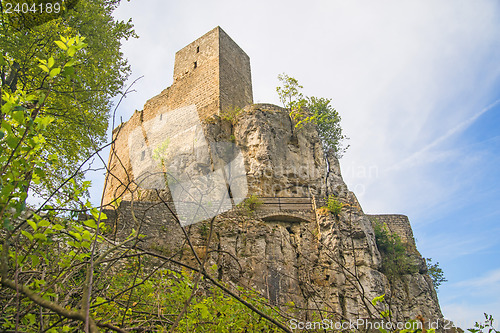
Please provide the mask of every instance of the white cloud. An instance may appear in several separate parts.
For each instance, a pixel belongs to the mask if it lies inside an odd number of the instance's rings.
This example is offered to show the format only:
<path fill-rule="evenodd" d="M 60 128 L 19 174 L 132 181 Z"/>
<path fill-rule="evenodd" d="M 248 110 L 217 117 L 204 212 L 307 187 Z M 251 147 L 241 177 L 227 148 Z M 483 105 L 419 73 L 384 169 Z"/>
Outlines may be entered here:
<path fill-rule="evenodd" d="M 388 171 L 393 171 L 414 166 L 423 160 L 430 158 L 431 162 L 436 159 L 432 155 L 431 149 L 437 147 L 451 137 L 456 134 L 466 129 L 476 121 L 482 115 L 496 106 L 500 103 L 500 99 L 494 102 L 472 116 L 450 129 L 443 135 L 437 138 L 433 141 L 425 146 L 402 161 L 390 167 L 389 167 Z"/>

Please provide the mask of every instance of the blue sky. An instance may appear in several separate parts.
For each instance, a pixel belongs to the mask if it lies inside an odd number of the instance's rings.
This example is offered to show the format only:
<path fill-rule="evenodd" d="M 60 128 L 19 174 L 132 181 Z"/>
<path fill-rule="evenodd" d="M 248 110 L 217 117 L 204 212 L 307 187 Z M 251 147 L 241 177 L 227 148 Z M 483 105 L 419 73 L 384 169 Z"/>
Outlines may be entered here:
<path fill-rule="evenodd" d="M 279 104 L 275 90 L 278 74 L 284 72 L 297 78 L 305 88 L 305 94 L 333 98 L 333 104 L 341 114 L 343 126 L 351 147 L 341 162 L 344 179 L 358 197 L 366 213 L 398 213 L 408 215 L 412 223 L 418 247 L 423 256 L 439 261 L 449 281 L 441 286 L 438 296 L 444 315 L 465 327 L 483 318 L 482 313 L 487 311 L 500 321 L 500 4 L 497 0 L 459 1 L 398 1 L 188 1 L 132 0 L 121 5 L 115 16 L 121 19 L 132 18 L 140 38 L 126 42 L 123 50 L 133 69 L 131 80 L 144 75 L 135 87 L 136 93 L 129 95 L 117 112 L 125 122 L 136 109 L 141 110 L 146 101 L 171 84 L 175 52 L 219 24 L 244 50 L 251 58 L 254 101 Z M 99 202 L 102 178 L 94 174 L 93 202 Z"/>

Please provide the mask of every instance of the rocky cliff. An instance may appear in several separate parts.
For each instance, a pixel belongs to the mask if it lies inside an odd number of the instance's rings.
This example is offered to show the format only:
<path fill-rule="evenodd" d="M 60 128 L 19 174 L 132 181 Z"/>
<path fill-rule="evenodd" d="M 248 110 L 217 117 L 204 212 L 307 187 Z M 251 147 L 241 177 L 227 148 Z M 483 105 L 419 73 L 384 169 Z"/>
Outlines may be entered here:
<path fill-rule="evenodd" d="M 305 319 L 310 319 L 311 314 L 320 310 L 339 319 L 368 318 L 378 310 L 370 303 L 374 297 L 385 294 L 395 320 L 405 320 L 420 315 L 430 320 L 443 319 L 436 294 L 421 257 L 416 248 L 408 219 L 399 215 L 368 216 L 364 213 L 353 193 L 349 191 L 341 176 L 339 162 L 332 153 L 324 153 L 315 127 L 309 124 L 300 129 L 294 128 L 286 110 L 271 104 L 249 105 L 232 123 L 215 115 L 203 122 L 205 136 L 209 142 L 234 142 L 243 154 L 249 195 L 257 195 L 262 202 L 251 209 L 240 207 L 216 216 L 214 226 L 215 238 L 210 247 L 209 262 L 218 266 L 218 278 L 231 283 L 253 288 L 269 299 L 274 304 L 284 306 L 293 304 L 298 315 Z M 145 200 L 133 202 L 123 200 L 118 210 L 107 212 L 118 238 L 134 226 L 132 211 L 141 225 L 141 232 L 148 236 L 146 243 L 149 248 L 189 261 L 193 259 L 189 255 L 182 230 L 155 193 L 150 191 Z M 381 255 L 376 245 L 373 225 L 374 221 L 385 222 L 391 231 L 400 234 L 416 262 L 420 265 L 418 272 L 401 276 L 391 282 L 381 271 Z M 207 236 L 207 221 L 187 227 L 187 232 L 202 257 Z M 321 208 L 325 203 L 325 198 L 332 193 L 344 206 L 338 215 Z M 169 195 L 163 195 L 162 199 L 169 202 Z"/>

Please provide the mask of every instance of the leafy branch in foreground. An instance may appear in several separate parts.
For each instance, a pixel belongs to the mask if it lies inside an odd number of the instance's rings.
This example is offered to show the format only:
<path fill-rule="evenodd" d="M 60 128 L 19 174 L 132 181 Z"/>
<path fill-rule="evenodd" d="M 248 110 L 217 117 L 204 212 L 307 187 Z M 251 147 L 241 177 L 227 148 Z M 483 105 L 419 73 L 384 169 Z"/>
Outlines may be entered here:
<path fill-rule="evenodd" d="M 484 313 L 485 319 L 484 323 L 478 322 L 475 323 L 474 328 L 469 328 L 468 331 L 472 333 L 500 333 L 500 331 L 495 328 L 493 322 L 494 324 L 494 320 L 492 315 L 487 315 L 489 314 Z"/>
<path fill-rule="evenodd" d="M 60 12 L 41 12 L 37 4 L 38 12 L 24 11 L 0 15 L 0 46 L 2 62 L 0 66 L 0 76 L 2 84 L 2 90 L 14 95 L 20 89 L 30 96 L 45 94 L 44 108 L 38 110 L 42 116 L 50 116 L 54 118 L 48 126 L 49 130 L 44 134 L 46 154 L 55 154 L 60 157 L 44 169 L 46 175 L 39 184 L 30 183 L 30 191 L 43 195 L 55 192 L 58 184 L 71 175 L 80 162 L 94 153 L 97 148 L 105 143 L 112 98 L 119 94 L 130 71 L 120 49 L 121 41 L 135 36 L 131 22 L 116 21 L 112 14 L 120 0 L 92 0 L 28 1 L 10 0 L 1 2 L 5 12 L 7 3 L 18 4 L 29 4 L 34 2 L 44 6 L 56 2 L 60 4 Z M 60 64 L 68 53 L 72 54 L 70 64 L 60 70 L 65 79 L 49 81 L 47 74 L 55 75 L 58 69 L 54 67 L 47 71 L 52 62 Z M 85 36 L 85 51 L 78 52 L 74 45 L 66 44 L 59 36 Z M 33 109 L 36 99 L 23 105 L 28 109 Z M 38 59 L 48 61 L 41 64 Z M 71 73 L 75 76 L 65 75 Z"/>

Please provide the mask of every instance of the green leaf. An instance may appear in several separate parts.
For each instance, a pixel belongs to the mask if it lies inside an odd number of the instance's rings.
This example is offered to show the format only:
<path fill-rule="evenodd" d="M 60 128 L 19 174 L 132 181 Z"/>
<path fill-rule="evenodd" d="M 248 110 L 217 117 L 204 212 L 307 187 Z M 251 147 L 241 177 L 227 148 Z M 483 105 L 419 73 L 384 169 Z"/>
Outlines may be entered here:
<path fill-rule="evenodd" d="M 13 112 L 12 116 L 15 121 L 20 124 L 23 124 L 25 119 L 23 111 L 17 111 Z"/>
<path fill-rule="evenodd" d="M 24 230 L 21 230 L 21 233 L 31 241 L 33 241 L 33 236 L 31 235 L 32 234 Z"/>
<path fill-rule="evenodd" d="M 38 265 L 40 261 L 38 256 L 34 255 L 30 255 L 30 257 L 32 261 L 33 266 L 38 266 Z"/>
<path fill-rule="evenodd" d="M 36 239 L 39 239 L 43 241 L 46 241 L 47 239 L 46 235 L 41 233 L 37 233 L 36 235 L 35 233 L 33 237 Z"/>
<path fill-rule="evenodd" d="M 70 232 L 71 235 L 75 237 L 78 241 L 81 241 L 82 239 L 82 235 L 80 233 L 74 232 Z"/>
<path fill-rule="evenodd" d="M 383 302 L 385 297 L 385 294 L 382 295 L 377 297 L 375 297 L 372 301 L 372 305 L 377 306 L 375 305 L 379 302 Z"/>
<path fill-rule="evenodd" d="M 93 208 L 92 210 L 91 208 L 91 213 L 95 220 L 98 220 L 99 218 L 99 210 L 95 208 Z M 100 219 L 103 220 L 107 219 L 107 217 L 105 213 L 101 211 L 100 214 Z"/>
<path fill-rule="evenodd" d="M 45 65 L 39 65 L 39 66 L 43 71 L 48 73 L 49 71 L 48 67 Z"/>
<path fill-rule="evenodd" d="M 16 137 L 12 136 L 8 136 L 10 137 L 7 137 L 6 141 L 8 146 L 13 149 L 16 147 L 19 141 Z"/>
<path fill-rule="evenodd" d="M 74 65 L 76 61 L 73 59 L 69 60 L 64 66 L 65 67 L 69 67 Z"/>
<path fill-rule="evenodd" d="M 60 41 L 55 41 L 56 45 L 61 49 L 63 50 L 67 50 L 68 48 L 66 44 L 64 42 Z M 60 38 L 63 39 L 63 37 Z"/>
<path fill-rule="evenodd" d="M 199 303 L 194 306 L 195 309 L 199 309 L 202 319 L 206 319 L 210 318 L 210 314 L 208 310 L 208 307 L 203 303 Z"/>
<path fill-rule="evenodd" d="M 41 227 L 48 227 L 50 224 L 50 222 L 46 220 L 42 220 L 38 222 L 38 226 Z"/>
<path fill-rule="evenodd" d="M 65 227 L 59 224 L 54 224 L 56 225 L 53 225 L 52 229 L 58 231 L 65 229 L 63 228 Z"/>
<path fill-rule="evenodd" d="M 45 129 L 50 123 L 54 121 L 54 118 L 50 116 L 45 116 L 47 117 L 38 117 L 35 119 L 35 123 L 42 129 Z"/>
<path fill-rule="evenodd" d="M 53 66 L 55 63 L 55 61 L 53 57 L 50 57 L 47 62 L 47 64 L 48 68 L 54 67 Z"/>
<path fill-rule="evenodd" d="M 68 56 L 72 57 L 74 56 L 76 52 L 76 48 L 74 46 L 70 46 L 67 51 Z"/>
<path fill-rule="evenodd" d="M 84 224 L 85 225 L 91 228 L 97 228 L 97 224 L 96 223 L 93 219 L 88 219 L 90 220 L 87 220 L 83 222 Z"/>
<path fill-rule="evenodd" d="M 59 67 L 55 68 L 54 68 L 50 71 L 49 76 L 53 78 L 54 77 L 60 73 L 61 72 L 61 68 L 57 68 Z"/>
<path fill-rule="evenodd" d="M 38 228 L 37 224 L 33 221 L 31 220 L 27 220 L 27 223 L 32 227 L 33 231 L 35 231 L 36 232 Z"/>

